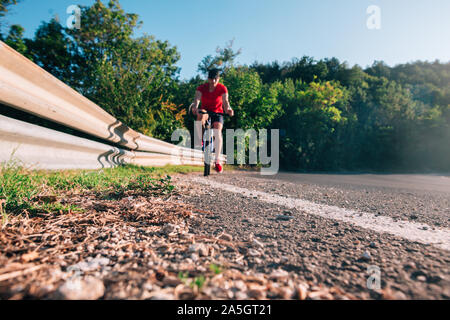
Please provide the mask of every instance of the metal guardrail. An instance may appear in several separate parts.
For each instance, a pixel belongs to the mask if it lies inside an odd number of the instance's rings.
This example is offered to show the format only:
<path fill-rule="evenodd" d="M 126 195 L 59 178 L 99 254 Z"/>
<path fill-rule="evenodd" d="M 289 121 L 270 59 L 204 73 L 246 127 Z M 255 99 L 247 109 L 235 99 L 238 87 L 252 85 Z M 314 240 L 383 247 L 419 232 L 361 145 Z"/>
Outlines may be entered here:
<path fill-rule="evenodd" d="M 33 168 L 57 170 L 62 169 L 97 169 L 114 167 L 123 164 L 132 164 L 148 166 L 163 166 L 168 164 L 201 165 L 203 160 L 186 157 L 181 157 L 161 154 L 129 151 L 86 139 L 74 136 L 0 115 L 0 163 L 14 160 Z"/>
<path fill-rule="evenodd" d="M 154 166 L 169 164 L 202 164 L 203 153 L 197 150 L 180 147 L 136 132 L 119 121 L 100 107 L 71 88 L 5 44 L 0 41 L 0 103 L 18 109 L 91 135 L 113 144 L 133 150 L 135 153 L 51 130 L 60 140 L 51 140 L 48 129 L 37 126 L 28 126 L 24 123 L 2 116 L 2 126 L 0 133 L 0 144 L 2 148 L 0 160 L 5 161 L 5 152 L 11 151 L 14 143 L 21 142 L 21 146 L 14 155 L 26 163 L 41 163 L 43 168 L 63 168 L 100 167 L 92 160 L 94 155 L 99 156 L 99 151 L 110 152 L 112 158 L 139 164 Z M 8 122 L 17 125 L 16 130 L 10 126 L 2 127 Z M 111 164 L 116 165 L 115 161 L 105 160 L 104 165 Z M 88 152 L 88 145 L 97 151 Z M 69 140 L 81 143 L 71 143 Z M 33 135 L 30 130 L 36 131 Z M 223 161 L 227 157 L 222 156 Z M 58 159 L 54 161 L 49 158 Z"/>

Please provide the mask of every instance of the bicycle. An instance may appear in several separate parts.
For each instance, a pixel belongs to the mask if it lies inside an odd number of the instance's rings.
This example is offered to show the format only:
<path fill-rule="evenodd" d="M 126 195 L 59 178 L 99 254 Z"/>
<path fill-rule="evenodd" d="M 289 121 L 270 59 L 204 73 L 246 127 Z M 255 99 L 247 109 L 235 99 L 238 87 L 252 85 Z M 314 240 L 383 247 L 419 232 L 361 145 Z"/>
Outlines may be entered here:
<path fill-rule="evenodd" d="M 205 177 L 210 175 L 211 167 L 211 161 L 213 157 L 213 153 L 215 153 L 214 146 L 214 133 L 211 129 L 212 125 L 212 115 L 218 115 L 225 116 L 228 114 L 220 113 L 216 113 L 202 109 L 198 109 L 198 113 L 204 114 L 208 114 L 208 119 L 205 123 L 203 127 L 206 134 L 202 134 L 202 138 L 204 153 L 204 175 Z"/>

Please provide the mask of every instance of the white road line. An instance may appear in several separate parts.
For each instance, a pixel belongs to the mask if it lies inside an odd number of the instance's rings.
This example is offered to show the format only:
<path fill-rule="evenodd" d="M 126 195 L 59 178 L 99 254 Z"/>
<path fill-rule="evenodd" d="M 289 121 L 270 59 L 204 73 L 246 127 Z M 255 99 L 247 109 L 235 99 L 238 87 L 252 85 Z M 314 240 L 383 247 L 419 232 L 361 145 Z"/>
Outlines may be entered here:
<path fill-rule="evenodd" d="M 264 192 L 251 190 L 198 177 L 193 177 L 194 181 L 209 186 L 242 195 L 249 198 L 253 198 L 257 196 L 258 200 L 282 206 L 293 209 L 297 209 L 307 213 L 330 219 L 338 220 L 381 233 L 387 233 L 404 238 L 411 241 L 416 241 L 420 243 L 432 245 L 441 249 L 450 250 L 450 230 L 445 228 L 434 228 L 434 230 L 427 224 L 404 221 L 399 221 L 395 222 L 391 217 L 385 216 L 376 216 L 371 213 L 361 212 L 328 205 L 319 204 L 297 198 L 284 197 Z"/>

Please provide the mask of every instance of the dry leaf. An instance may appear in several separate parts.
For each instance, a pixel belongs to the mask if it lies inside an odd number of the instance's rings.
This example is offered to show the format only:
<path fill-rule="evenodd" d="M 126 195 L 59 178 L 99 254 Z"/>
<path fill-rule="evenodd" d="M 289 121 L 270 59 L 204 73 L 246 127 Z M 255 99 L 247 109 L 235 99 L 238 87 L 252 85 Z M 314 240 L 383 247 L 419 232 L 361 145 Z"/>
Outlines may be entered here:
<path fill-rule="evenodd" d="M 26 263 L 34 260 L 38 258 L 39 256 L 39 254 L 35 251 L 31 252 L 30 252 L 21 256 L 21 261 Z"/>

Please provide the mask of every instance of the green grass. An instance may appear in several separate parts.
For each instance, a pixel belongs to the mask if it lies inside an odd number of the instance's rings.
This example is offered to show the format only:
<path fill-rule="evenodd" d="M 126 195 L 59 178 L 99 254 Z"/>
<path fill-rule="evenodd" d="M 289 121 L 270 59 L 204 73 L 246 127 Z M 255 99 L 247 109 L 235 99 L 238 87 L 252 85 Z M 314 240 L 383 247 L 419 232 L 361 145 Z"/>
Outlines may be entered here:
<path fill-rule="evenodd" d="M 128 165 L 110 169 L 104 169 L 95 171 L 87 170 L 48 171 L 38 170 L 29 170 L 11 163 L 0 166 L 0 200 L 5 200 L 0 212 L 4 220 L 7 214 L 18 214 L 26 211 L 30 213 L 37 212 L 70 212 L 77 211 L 76 207 L 63 205 L 57 202 L 41 200 L 37 196 L 59 195 L 63 192 L 71 191 L 77 193 L 94 192 L 101 196 L 120 196 L 130 190 L 147 194 L 150 193 L 167 194 L 173 191 L 174 187 L 171 183 L 170 173 L 183 173 L 204 170 L 200 167 L 186 166 L 168 166 L 159 168 Z"/>
<path fill-rule="evenodd" d="M 210 264 L 210 266 L 209 267 L 212 272 L 217 275 L 223 272 L 223 268 L 219 265 L 214 264 Z"/>
<path fill-rule="evenodd" d="M 199 277 L 195 277 L 191 284 L 190 285 L 191 288 L 195 288 L 195 287 L 200 291 L 204 285 L 206 281 L 206 280 L 205 276 L 201 275 Z"/>

